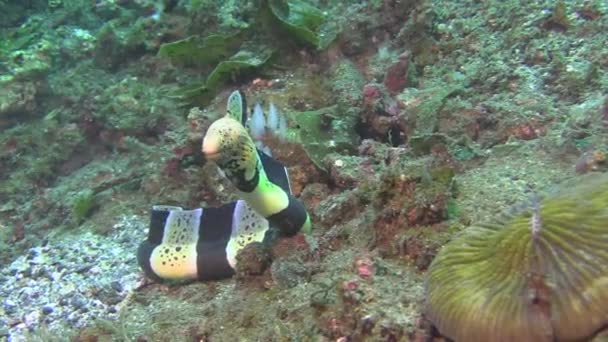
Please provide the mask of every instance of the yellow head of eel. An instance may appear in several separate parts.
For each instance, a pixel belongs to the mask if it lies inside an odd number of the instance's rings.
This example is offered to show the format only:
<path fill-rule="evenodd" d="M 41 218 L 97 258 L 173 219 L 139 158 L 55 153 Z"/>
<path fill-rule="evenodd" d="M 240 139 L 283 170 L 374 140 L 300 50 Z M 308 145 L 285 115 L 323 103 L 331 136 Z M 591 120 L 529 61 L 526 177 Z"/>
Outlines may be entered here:
<path fill-rule="evenodd" d="M 213 161 L 222 169 L 231 182 L 236 186 L 238 190 L 245 192 L 251 192 L 257 186 L 260 175 L 261 168 L 255 145 L 247 131 L 239 121 L 227 116 L 215 121 L 209 128 L 203 140 L 202 151 L 206 159 Z"/>
<path fill-rule="evenodd" d="M 426 289 L 428 315 L 441 333 L 457 341 L 575 341 L 589 339 L 608 324 L 608 174 L 588 177 L 522 209 L 492 223 L 473 226 L 445 246 L 429 268 Z"/>
<path fill-rule="evenodd" d="M 255 145 L 244 126 L 239 121 L 227 116 L 214 122 L 209 128 L 203 142 L 202 151 L 207 159 L 215 162 L 239 191 L 239 196 L 259 214 L 270 221 L 271 225 L 278 228 L 284 233 L 290 235 L 300 230 L 310 234 L 311 224 L 304 206 L 288 192 L 270 180 L 263 166 Z"/>

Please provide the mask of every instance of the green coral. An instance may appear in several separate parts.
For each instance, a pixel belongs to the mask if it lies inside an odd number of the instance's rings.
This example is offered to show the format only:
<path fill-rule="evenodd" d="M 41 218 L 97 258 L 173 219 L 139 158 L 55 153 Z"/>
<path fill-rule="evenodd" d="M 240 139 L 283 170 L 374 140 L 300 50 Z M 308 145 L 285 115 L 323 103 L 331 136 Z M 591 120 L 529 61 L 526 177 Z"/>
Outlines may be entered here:
<path fill-rule="evenodd" d="M 426 293 L 429 317 L 444 335 L 459 341 L 531 341 L 586 340 L 607 323 L 608 285 L 608 224 L 608 174 L 587 176 L 576 184 L 567 184 L 562 190 L 540 201 L 536 200 L 492 223 L 473 226 L 443 248 L 434 260 L 428 273 Z"/>

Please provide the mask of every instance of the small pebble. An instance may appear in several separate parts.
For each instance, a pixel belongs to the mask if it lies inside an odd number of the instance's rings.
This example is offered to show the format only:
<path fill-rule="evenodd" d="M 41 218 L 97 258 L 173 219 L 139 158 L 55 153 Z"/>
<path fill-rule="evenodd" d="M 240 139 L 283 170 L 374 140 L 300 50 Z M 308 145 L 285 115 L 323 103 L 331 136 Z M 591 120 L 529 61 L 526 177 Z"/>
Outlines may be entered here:
<path fill-rule="evenodd" d="M 121 292 L 123 291 L 123 287 L 121 283 L 118 281 L 114 281 L 110 284 L 112 288 L 113 289 L 117 292 Z"/>
<path fill-rule="evenodd" d="M 52 305 L 48 304 L 46 305 L 44 305 L 42 309 L 42 313 L 45 315 L 49 315 L 50 314 L 54 311 L 54 307 Z"/>
<path fill-rule="evenodd" d="M 25 277 L 30 277 L 32 274 L 32 268 L 31 266 L 29 267 L 22 272 L 22 275 Z"/>
<path fill-rule="evenodd" d="M 71 312 L 66 318 L 66 320 L 69 324 L 76 325 L 78 321 L 79 313 L 75 312 Z"/>
<path fill-rule="evenodd" d="M 28 252 L 27 260 L 31 260 L 35 258 L 37 255 L 38 257 L 38 251 L 37 251 L 34 249 L 30 249 L 29 254 Z"/>
<path fill-rule="evenodd" d="M 86 305 L 87 303 L 86 299 L 84 298 L 80 295 L 75 295 L 70 301 L 70 303 L 74 308 L 79 309 L 80 309 Z"/>
<path fill-rule="evenodd" d="M 17 306 L 14 302 L 8 299 L 4 301 L 3 306 L 4 311 L 8 316 L 16 312 Z"/>
<path fill-rule="evenodd" d="M 32 328 L 37 325 L 37 324 L 40 320 L 40 313 L 36 311 L 34 311 L 29 313 L 23 317 L 23 321 L 28 328 Z"/>

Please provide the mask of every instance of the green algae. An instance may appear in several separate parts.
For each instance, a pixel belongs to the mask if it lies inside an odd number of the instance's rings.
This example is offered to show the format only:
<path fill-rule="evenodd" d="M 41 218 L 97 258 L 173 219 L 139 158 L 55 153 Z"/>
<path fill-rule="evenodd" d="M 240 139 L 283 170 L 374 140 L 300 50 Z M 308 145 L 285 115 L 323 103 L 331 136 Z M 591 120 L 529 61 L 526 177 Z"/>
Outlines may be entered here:
<path fill-rule="evenodd" d="M 297 39 L 313 46 L 320 50 L 325 49 L 335 38 L 337 34 L 336 30 L 329 27 L 327 14 L 303 1 L 297 0 L 267 0 L 271 12 L 284 28 L 288 32 Z"/>
<path fill-rule="evenodd" d="M 355 145 L 357 137 L 353 130 L 349 128 L 348 123 L 344 121 L 344 116 L 339 113 L 337 106 L 333 106 L 316 110 L 296 113 L 292 113 L 292 117 L 296 124 L 297 139 L 302 145 L 310 158 L 317 167 L 324 169 L 324 158 L 331 153 L 343 153 L 352 151 Z"/>
<path fill-rule="evenodd" d="M 360 139 L 355 130 L 361 110 L 360 106 L 362 99 L 361 90 L 365 81 L 361 74 L 356 68 L 353 63 L 347 60 L 342 60 L 331 70 L 331 78 L 329 86 L 336 100 L 336 105 L 316 110 L 291 113 L 292 119 L 296 124 L 295 130 L 300 142 L 315 165 L 321 169 L 325 169 L 324 159 L 329 153 L 350 154 L 359 143 Z"/>
<path fill-rule="evenodd" d="M 242 49 L 228 59 L 219 63 L 208 76 L 204 82 L 182 87 L 171 95 L 178 99 L 185 105 L 193 104 L 206 105 L 215 97 L 221 86 L 233 77 L 237 75 L 263 67 L 270 59 L 274 52 L 273 48 L 259 47 L 254 50 L 250 50 Z"/>
<path fill-rule="evenodd" d="M 242 42 L 243 36 L 241 32 L 237 32 L 232 34 L 213 34 L 205 37 L 193 36 L 184 39 L 161 45 L 158 54 L 162 57 L 169 59 L 174 64 L 183 66 L 198 67 L 202 67 L 215 64 L 229 57 L 235 53 Z"/>
<path fill-rule="evenodd" d="M 76 194 L 72 201 L 72 216 L 74 220 L 78 223 L 80 223 L 90 215 L 94 208 L 96 204 L 95 193 L 90 189 L 85 189 Z"/>
<path fill-rule="evenodd" d="M 263 0 L 254 21 L 259 25 L 247 26 L 234 33 L 226 34 L 212 34 L 205 37 L 193 36 L 180 40 L 162 45 L 159 50 L 159 55 L 169 59 L 173 64 L 201 68 L 216 65 L 204 81 L 185 86 L 172 95 L 179 98 L 186 105 L 195 104 L 201 106 L 207 105 L 215 96 L 222 85 L 229 79 L 234 78 L 245 71 L 249 71 L 263 67 L 275 53 L 285 45 L 273 36 L 275 27 L 281 27 L 288 35 L 296 40 L 316 47 L 320 50 L 325 48 L 336 38 L 337 30 L 322 11 L 302 1 L 296 0 Z M 202 1 L 191 4 L 196 8 L 203 6 Z"/>

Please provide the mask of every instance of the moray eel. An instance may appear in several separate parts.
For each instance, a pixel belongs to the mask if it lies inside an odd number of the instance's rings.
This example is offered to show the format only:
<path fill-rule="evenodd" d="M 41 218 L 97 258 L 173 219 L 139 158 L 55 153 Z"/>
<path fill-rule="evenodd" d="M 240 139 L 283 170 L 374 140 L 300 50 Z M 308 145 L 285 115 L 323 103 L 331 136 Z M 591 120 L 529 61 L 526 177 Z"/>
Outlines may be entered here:
<path fill-rule="evenodd" d="M 250 242 L 263 242 L 268 230 L 268 221 L 256 213 L 244 201 L 240 200 L 219 207 L 185 210 L 180 207 L 160 206 L 154 206 L 151 213 L 151 220 L 148 239 L 141 244 L 138 251 L 138 261 L 147 276 L 155 280 L 215 280 L 233 276 L 236 265 L 236 254 Z"/>
<path fill-rule="evenodd" d="M 275 235 L 270 228 L 275 226 L 282 235 L 292 235 L 301 229 L 309 231 L 310 223 L 305 208 L 291 194 L 287 170 L 283 165 L 251 146 L 250 137 L 246 144 L 241 145 L 241 150 L 234 144 L 226 144 L 229 140 L 223 141 L 222 149 L 217 149 L 215 155 L 206 155 L 213 160 L 234 159 L 225 157 L 230 152 L 237 161 L 228 164 L 247 168 L 251 166 L 240 160 L 255 160 L 255 167 L 245 175 L 239 167 L 227 167 L 221 168 L 237 187 L 243 199 L 219 207 L 201 208 L 189 210 L 174 206 L 153 206 L 151 213 L 148 238 L 140 244 L 137 255 L 138 263 L 148 277 L 157 281 L 168 280 L 216 280 L 232 276 L 235 270 L 237 253 L 248 244 L 254 242 L 268 243 Z M 239 92 L 234 92 L 229 98 L 226 118 L 236 122 L 240 129 L 246 121 L 245 108 L 245 100 Z M 257 179 L 257 183 L 251 183 L 252 175 Z"/>
<path fill-rule="evenodd" d="M 269 221 L 271 226 L 277 228 L 284 235 L 293 235 L 301 230 L 309 234 L 311 230 L 311 223 L 306 210 L 302 203 L 294 197 L 288 189 L 283 188 L 276 182 L 270 179 L 268 175 L 272 170 L 265 166 L 266 160 L 271 158 L 257 149 L 255 144 L 244 126 L 246 119 L 245 103 L 244 96 L 237 91 L 232 94 L 228 102 L 228 115 L 214 122 L 209 128 L 203 140 L 202 149 L 203 154 L 207 160 L 214 161 L 236 188 L 240 197 L 248 203 L 256 212 L 264 217 Z"/>

